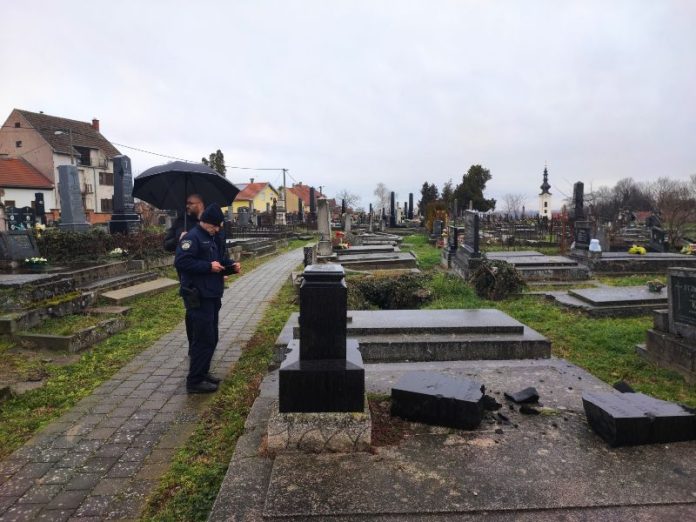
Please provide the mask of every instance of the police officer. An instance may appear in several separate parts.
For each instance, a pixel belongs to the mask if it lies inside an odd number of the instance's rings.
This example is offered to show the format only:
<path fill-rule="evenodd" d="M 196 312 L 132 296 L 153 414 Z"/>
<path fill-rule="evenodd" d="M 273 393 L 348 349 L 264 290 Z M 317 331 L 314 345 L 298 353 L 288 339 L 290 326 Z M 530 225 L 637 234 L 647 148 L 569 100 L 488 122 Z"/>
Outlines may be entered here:
<path fill-rule="evenodd" d="M 208 393 L 216 391 L 220 379 L 209 373 L 211 361 L 218 341 L 218 317 L 224 286 L 224 275 L 240 272 L 240 265 L 230 260 L 226 253 L 220 234 L 223 223 L 224 216 L 218 204 L 211 204 L 201 214 L 199 223 L 182 238 L 176 250 L 175 267 L 179 271 L 181 285 L 180 292 L 186 308 L 186 320 L 190 328 L 189 351 L 189 371 L 186 383 L 188 393 Z"/>

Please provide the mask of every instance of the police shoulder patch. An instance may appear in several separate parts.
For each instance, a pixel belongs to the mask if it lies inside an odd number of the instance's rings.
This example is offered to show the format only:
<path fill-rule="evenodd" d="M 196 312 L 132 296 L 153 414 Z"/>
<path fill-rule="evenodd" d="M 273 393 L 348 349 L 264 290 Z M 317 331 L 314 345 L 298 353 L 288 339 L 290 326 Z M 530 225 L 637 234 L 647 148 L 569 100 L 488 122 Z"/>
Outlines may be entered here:
<path fill-rule="evenodd" d="M 181 245 L 182 250 L 187 250 L 191 248 L 192 242 L 191 240 L 182 240 Z"/>

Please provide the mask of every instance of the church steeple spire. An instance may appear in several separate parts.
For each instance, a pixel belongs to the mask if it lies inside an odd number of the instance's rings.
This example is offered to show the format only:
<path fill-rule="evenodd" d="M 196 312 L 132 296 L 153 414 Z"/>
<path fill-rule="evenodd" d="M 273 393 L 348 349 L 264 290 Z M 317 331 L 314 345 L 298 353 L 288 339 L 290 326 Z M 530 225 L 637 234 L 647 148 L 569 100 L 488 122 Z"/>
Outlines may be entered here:
<path fill-rule="evenodd" d="M 548 194 L 550 195 L 551 194 L 549 190 L 551 186 L 548 182 L 548 174 L 547 167 L 546 164 L 543 173 L 543 182 L 541 186 L 540 187 L 542 191 L 540 195 Z"/>

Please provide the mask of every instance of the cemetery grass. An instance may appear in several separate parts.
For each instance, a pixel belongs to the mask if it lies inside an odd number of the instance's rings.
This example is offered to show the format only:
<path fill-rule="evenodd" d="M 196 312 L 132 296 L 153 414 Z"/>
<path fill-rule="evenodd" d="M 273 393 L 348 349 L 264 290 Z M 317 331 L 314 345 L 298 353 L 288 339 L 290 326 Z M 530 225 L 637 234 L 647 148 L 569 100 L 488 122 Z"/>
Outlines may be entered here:
<path fill-rule="evenodd" d="M 410 250 L 416 256 L 418 268 L 425 270 L 432 269 L 440 264 L 440 251 L 432 246 L 428 242 L 428 237 L 422 234 L 412 235 L 403 237 L 402 248 L 404 250 Z"/>
<path fill-rule="evenodd" d="M 21 350 L 9 336 L 0 335 L 0 380 L 17 382 L 45 380 L 42 386 L 0 403 L 0 460 L 22 445 L 38 430 L 67 411 L 125 365 L 136 355 L 179 324 L 183 320 L 184 310 L 176 288 L 161 293 L 140 298 L 127 304 L 132 309 L 126 317 L 128 325 L 126 329 L 76 355 Z M 274 257 L 272 256 L 243 262 L 243 273 L 247 273 Z M 172 266 L 160 270 L 161 275 L 176 279 L 176 273 Z M 294 240 L 283 252 L 307 242 Z M 230 276 L 230 281 L 239 276 Z M 68 322 L 74 319 L 64 319 Z"/>
<path fill-rule="evenodd" d="M 291 284 L 287 282 L 267 309 L 258 329 L 241 354 L 230 375 L 226 377 L 204 412 L 193 434 L 175 456 L 170 469 L 162 478 L 156 490 L 149 499 L 141 519 L 151 521 L 185 520 L 189 521 L 206 520 L 226 472 L 238 438 L 243 432 L 245 420 L 258 393 L 260 384 L 267 371 L 272 358 L 275 340 L 291 313 L 298 310 L 295 294 Z"/>
<path fill-rule="evenodd" d="M 444 273 L 434 273 L 429 284 L 435 298 L 425 307 L 432 309 L 457 308 L 498 308 L 551 339 L 553 355 L 570 361 L 585 369 L 600 379 L 611 384 L 623 379 L 638 391 L 663 399 L 696 407 L 696 386 L 686 384 L 682 377 L 674 372 L 659 368 L 641 359 L 635 352 L 635 345 L 644 342 L 646 330 L 652 326 L 651 316 L 628 318 L 590 318 L 579 313 L 562 309 L 535 296 L 519 296 L 502 301 L 488 301 L 478 298 L 471 287 L 458 276 Z"/>

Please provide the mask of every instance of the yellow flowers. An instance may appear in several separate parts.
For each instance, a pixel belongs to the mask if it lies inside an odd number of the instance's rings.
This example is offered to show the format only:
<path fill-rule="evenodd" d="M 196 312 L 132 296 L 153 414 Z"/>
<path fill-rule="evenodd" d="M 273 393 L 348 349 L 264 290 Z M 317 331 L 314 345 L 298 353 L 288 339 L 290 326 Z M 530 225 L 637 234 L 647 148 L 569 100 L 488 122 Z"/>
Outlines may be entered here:
<path fill-rule="evenodd" d="M 641 246 L 636 245 L 632 245 L 628 250 L 628 253 L 631 254 L 645 255 L 647 252 L 645 248 Z"/>

